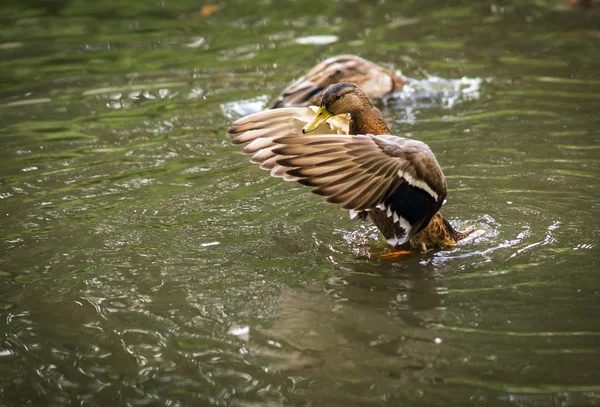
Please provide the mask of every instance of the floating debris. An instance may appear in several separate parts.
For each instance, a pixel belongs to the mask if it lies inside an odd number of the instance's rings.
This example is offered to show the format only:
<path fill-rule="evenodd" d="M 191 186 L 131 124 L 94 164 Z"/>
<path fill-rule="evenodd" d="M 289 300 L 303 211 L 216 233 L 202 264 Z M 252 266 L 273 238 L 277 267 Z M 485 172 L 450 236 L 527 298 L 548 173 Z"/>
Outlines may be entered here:
<path fill-rule="evenodd" d="M 198 48 L 204 45 L 206 42 L 205 38 L 201 37 L 195 37 L 191 43 L 185 44 L 185 47 L 190 48 Z"/>
<path fill-rule="evenodd" d="M 333 43 L 338 41 L 339 37 L 332 35 L 316 35 L 314 36 L 310 36 L 297 38 L 295 41 L 297 44 L 306 45 L 324 45 Z"/>
<path fill-rule="evenodd" d="M 208 247 L 220 245 L 220 242 L 216 241 L 212 242 L 203 243 L 202 242 L 201 247 Z"/>
<path fill-rule="evenodd" d="M 250 330 L 249 326 L 244 326 L 234 325 L 229 328 L 228 333 L 237 337 L 246 342 L 249 340 L 249 334 Z"/>

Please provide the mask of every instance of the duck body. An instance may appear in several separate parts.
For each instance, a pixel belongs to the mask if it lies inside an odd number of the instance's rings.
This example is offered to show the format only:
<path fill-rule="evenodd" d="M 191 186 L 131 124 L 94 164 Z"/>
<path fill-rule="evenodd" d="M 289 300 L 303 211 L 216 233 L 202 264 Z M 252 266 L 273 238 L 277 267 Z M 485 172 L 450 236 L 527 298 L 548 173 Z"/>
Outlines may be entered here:
<path fill-rule="evenodd" d="M 476 229 L 469 229 L 465 231 L 456 231 L 449 222 L 444 218 L 440 212 L 437 212 L 432 218 L 428 226 L 415 238 L 410 241 L 410 248 L 424 252 L 430 249 L 443 249 L 454 246 L 460 241 L 471 235 Z"/>
<path fill-rule="evenodd" d="M 399 157 L 405 156 L 414 157 L 421 155 L 428 158 L 427 164 L 423 165 L 423 160 L 416 159 L 410 164 L 415 166 L 417 177 L 411 177 L 411 182 L 400 182 L 389 194 L 383 202 L 384 210 L 377 207 L 369 208 L 368 215 L 384 236 L 388 243 L 393 246 L 404 243 L 400 237 L 405 235 L 409 238 L 419 234 L 428 224 L 434 214 L 438 211 L 446 197 L 447 191 L 445 178 L 435 157 L 428 146 L 422 142 L 390 135 L 391 131 L 385 122 L 380 111 L 371 105 L 350 115 L 349 135 L 365 134 L 380 135 L 374 139 L 381 149 L 391 155 Z M 426 182 L 430 182 L 435 185 L 436 193 Z M 431 158 L 435 161 L 430 164 Z"/>
<path fill-rule="evenodd" d="M 289 85 L 280 95 L 272 106 L 274 108 L 297 106 L 319 105 L 323 94 L 328 87 L 338 83 L 347 82 L 355 84 L 370 98 L 380 98 L 401 89 L 407 80 L 397 75 L 393 72 L 359 56 L 350 54 L 335 56 L 327 59 L 318 64 L 301 77 Z"/>
<path fill-rule="evenodd" d="M 428 249 L 427 242 L 410 243 L 410 240 L 421 235 L 423 231 L 429 229 L 432 218 L 437 219 L 436 215 L 447 195 L 446 181 L 438 162 L 427 145 L 419 141 L 391 135 L 380 111 L 372 106 L 367 96 L 354 84 L 342 83 L 329 87 L 323 95 L 320 108 L 304 107 L 267 110 L 239 119 L 229 130 L 235 144 L 246 144 L 242 151 L 252 155 L 251 161 L 270 171 L 271 175 L 312 187 L 312 192 L 326 197 L 328 202 L 335 203 L 350 211 L 352 216 L 370 217 L 389 243 L 394 247 L 410 245 Z M 443 231 L 449 224 L 439 215 L 439 221 Z M 439 243 L 438 233 L 430 233 L 431 239 Z"/>

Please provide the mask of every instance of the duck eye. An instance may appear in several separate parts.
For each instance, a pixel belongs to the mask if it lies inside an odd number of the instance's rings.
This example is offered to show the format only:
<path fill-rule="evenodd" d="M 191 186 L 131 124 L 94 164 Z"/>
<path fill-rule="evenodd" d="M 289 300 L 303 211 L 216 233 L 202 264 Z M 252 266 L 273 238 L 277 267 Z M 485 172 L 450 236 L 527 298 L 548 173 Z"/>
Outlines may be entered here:
<path fill-rule="evenodd" d="M 334 100 L 336 101 L 341 99 L 343 95 L 336 95 L 336 96 Z"/>

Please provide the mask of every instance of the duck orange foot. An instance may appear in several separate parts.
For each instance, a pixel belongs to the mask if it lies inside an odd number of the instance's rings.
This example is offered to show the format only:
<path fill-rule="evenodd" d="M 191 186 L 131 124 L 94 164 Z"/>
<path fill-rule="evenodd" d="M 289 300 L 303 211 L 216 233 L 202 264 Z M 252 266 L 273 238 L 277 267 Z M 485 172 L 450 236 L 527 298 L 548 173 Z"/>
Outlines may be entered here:
<path fill-rule="evenodd" d="M 398 250 L 400 251 L 396 251 L 380 255 L 379 257 L 381 258 L 388 259 L 392 259 L 397 258 L 404 255 L 414 254 L 416 252 L 405 250 Z"/>

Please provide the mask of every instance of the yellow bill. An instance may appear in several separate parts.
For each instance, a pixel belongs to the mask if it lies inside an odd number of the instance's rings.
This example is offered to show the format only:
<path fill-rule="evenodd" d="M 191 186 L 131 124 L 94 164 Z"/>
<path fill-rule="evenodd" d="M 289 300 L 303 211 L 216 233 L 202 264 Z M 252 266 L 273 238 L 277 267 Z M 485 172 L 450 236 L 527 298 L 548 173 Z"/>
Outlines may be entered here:
<path fill-rule="evenodd" d="M 313 131 L 323 124 L 328 118 L 332 117 L 332 114 L 327 110 L 325 106 L 321 106 L 317 111 L 314 120 L 303 127 L 302 133 L 307 133 Z"/>

